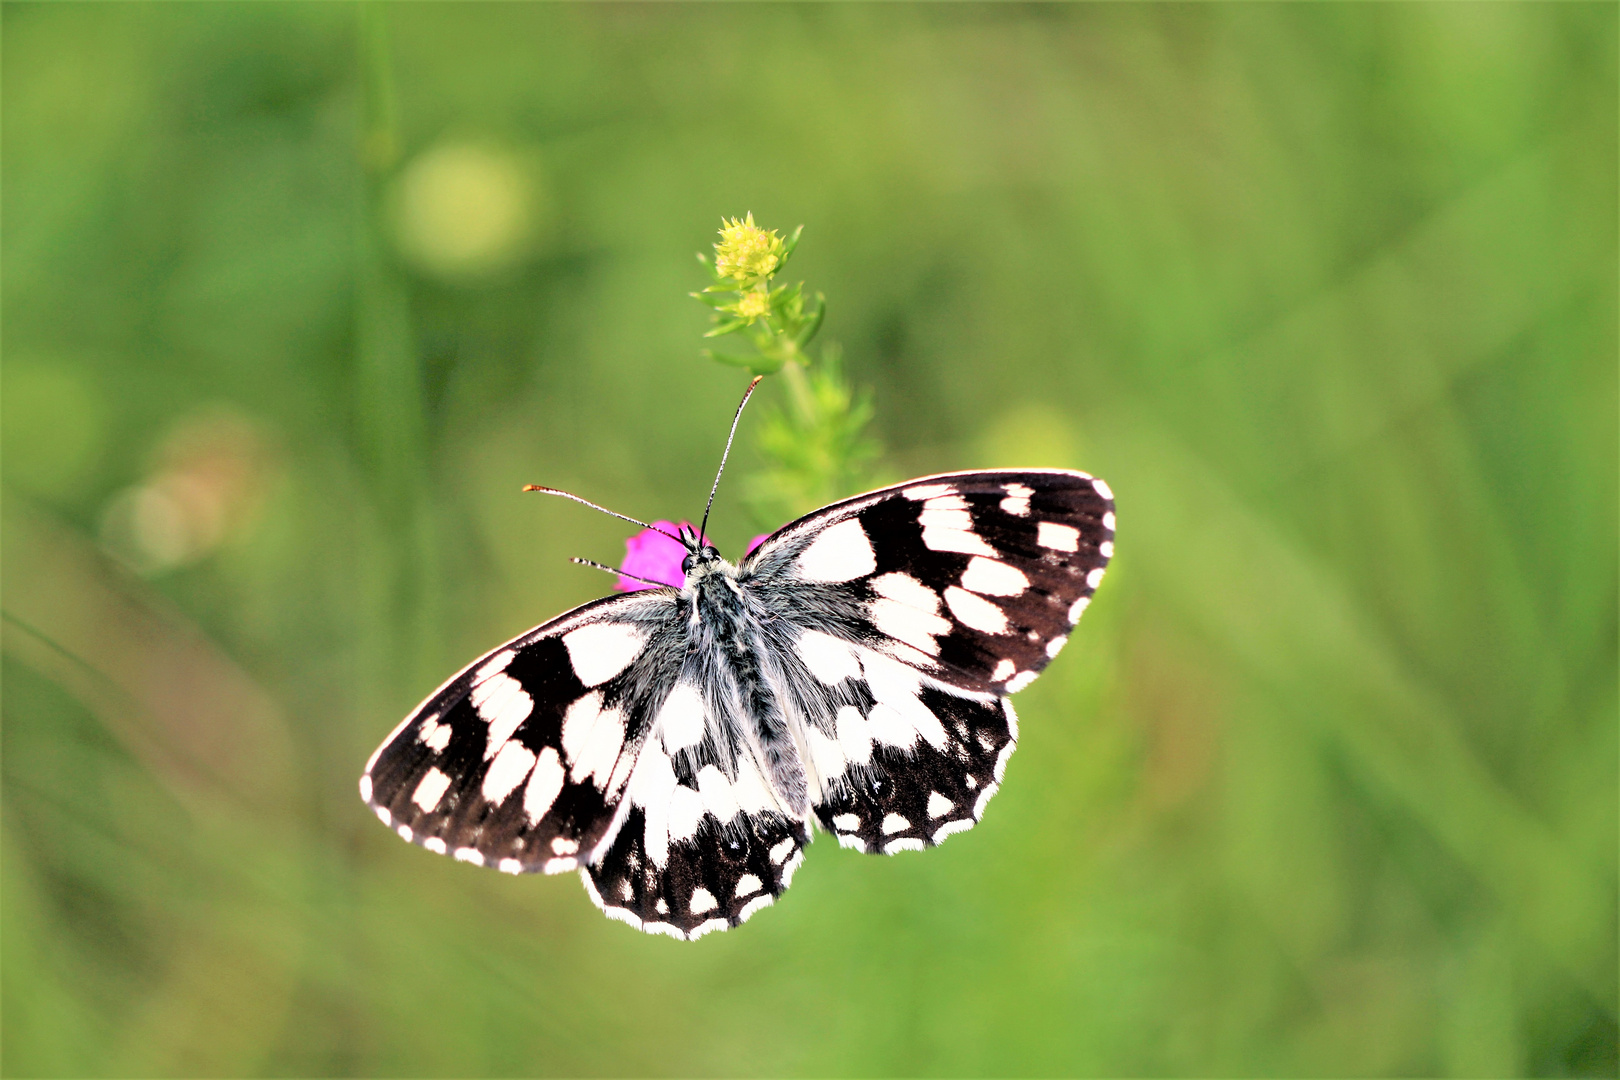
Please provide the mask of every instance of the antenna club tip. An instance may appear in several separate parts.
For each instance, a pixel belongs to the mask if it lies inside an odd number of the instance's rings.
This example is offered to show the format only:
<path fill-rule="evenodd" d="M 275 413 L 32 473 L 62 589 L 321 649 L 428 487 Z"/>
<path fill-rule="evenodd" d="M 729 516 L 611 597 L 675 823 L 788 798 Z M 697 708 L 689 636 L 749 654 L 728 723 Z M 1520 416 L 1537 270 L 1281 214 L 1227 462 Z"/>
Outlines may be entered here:
<path fill-rule="evenodd" d="M 520 489 L 524 492 L 531 492 L 543 490 L 542 486 L 531 484 L 526 484 Z"/>

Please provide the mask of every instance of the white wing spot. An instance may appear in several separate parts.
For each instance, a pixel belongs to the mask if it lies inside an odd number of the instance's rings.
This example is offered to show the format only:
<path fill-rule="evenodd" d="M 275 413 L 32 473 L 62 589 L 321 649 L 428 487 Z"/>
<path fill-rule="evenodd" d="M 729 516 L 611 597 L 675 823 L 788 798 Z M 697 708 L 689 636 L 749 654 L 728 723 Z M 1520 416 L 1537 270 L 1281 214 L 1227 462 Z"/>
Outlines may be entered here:
<path fill-rule="evenodd" d="M 513 874 L 519 874 L 522 870 L 522 864 L 519 859 L 511 858 L 506 858 L 499 861 L 497 868 L 502 872 Z"/>
<path fill-rule="evenodd" d="M 1105 558 L 1112 558 L 1114 553 L 1114 543 L 1110 540 L 1104 540 L 1099 545 L 1099 552 Z"/>
<path fill-rule="evenodd" d="M 954 802 L 935 791 L 931 791 L 927 804 L 927 813 L 931 819 L 936 819 L 950 813 L 954 808 Z"/>
<path fill-rule="evenodd" d="M 481 682 L 496 674 L 504 671 L 516 654 L 514 650 L 504 649 L 493 656 L 480 667 L 473 678 L 475 683 Z"/>
<path fill-rule="evenodd" d="M 578 868 L 579 864 L 577 859 L 572 857 L 558 857 L 547 860 L 543 865 L 542 869 L 545 874 L 555 874 L 570 871 Z"/>
<path fill-rule="evenodd" d="M 623 715 L 618 709 L 601 710 L 590 730 L 589 738 L 576 757 L 572 757 L 571 779 L 576 783 L 588 778 L 601 790 L 606 790 L 609 780 L 622 749 L 625 730 Z"/>
<path fill-rule="evenodd" d="M 436 752 L 442 753 L 449 743 L 452 733 L 452 729 L 450 725 L 440 722 L 435 719 L 424 723 L 418 732 L 418 740 Z"/>
<path fill-rule="evenodd" d="M 495 756 L 482 782 L 481 793 L 486 800 L 497 805 L 503 803 L 513 790 L 527 778 L 537 756 L 515 739 L 506 743 Z"/>
<path fill-rule="evenodd" d="M 876 568 L 875 555 L 871 544 L 858 519 L 850 518 L 823 530 L 799 556 L 796 563 L 800 577 L 808 581 L 835 583 L 853 580 L 871 574 Z"/>
<path fill-rule="evenodd" d="M 575 839 L 558 836 L 552 839 L 551 847 L 555 855 L 576 855 L 579 849 L 579 841 Z"/>
<path fill-rule="evenodd" d="M 846 705 L 839 708 L 835 718 L 839 748 L 847 762 L 863 765 L 870 763 L 872 739 L 866 720 L 854 706 Z"/>
<path fill-rule="evenodd" d="M 884 854 L 891 854 L 905 850 L 924 850 L 925 846 L 924 840 L 913 838 L 906 838 L 902 837 L 887 842 L 883 848 Z"/>
<path fill-rule="evenodd" d="M 670 795 L 668 811 L 669 833 L 671 840 L 690 841 L 696 834 L 699 823 L 705 812 L 704 802 L 699 792 L 678 784 Z"/>
<path fill-rule="evenodd" d="M 1087 585 L 1094 591 L 1099 586 L 1104 574 L 1104 568 L 1098 567 L 1089 572 L 1086 579 Z"/>
<path fill-rule="evenodd" d="M 888 704 L 880 702 L 872 708 L 867 718 L 868 727 L 874 741 L 902 749 L 908 749 L 916 744 L 917 732 L 913 726 L 907 723 L 898 710 Z"/>
<path fill-rule="evenodd" d="M 698 886 L 692 893 L 689 909 L 694 914 L 703 914 L 716 909 L 719 903 L 707 889 Z M 703 930 L 700 926 L 697 930 Z"/>
<path fill-rule="evenodd" d="M 738 774 L 733 790 L 740 808 L 747 813 L 755 814 L 769 810 L 777 810 L 781 809 L 758 768 L 749 757 L 738 762 Z"/>
<path fill-rule="evenodd" d="M 409 843 L 414 837 L 414 833 L 410 826 L 401 824 L 398 828 L 397 831 L 401 838 Z"/>
<path fill-rule="evenodd" d="M 956 819 L 947 822 L 940 826 L 933 834 L 932 839 L 937 844 L 950 835 L 970 829 L 975 823 L 972 819 Z"/>
<path fill-rule="evenodd" d="M 897 600 L 883 598 L 870 602 L 868 613 L 879 631 L 930 656 L 937 656 L 941 650 L 936 637 L 950 632 L 951 623 L 946 619 Z"/>
<path fill-rule="evenodd" d="M 907 498 L 918 501 L 926 500 L 953 493 L 955 489 L 948 485 L 942 484 L 927 484 L 904 489 L 902 493 Z"/>
<path fill-rule="evenodd" d="M 415 790 L 412 799 L 424 812 L 431 813 L 437 808 L 442 797 L 450 784 L 450 777 L 434 766 L 425 774 Z"/>
<path fill-rule="evenodd" d="M 934 749 L 944 751 L 947 744 L 947 737 L 939 718 L 917 698 L 922 677 L 915 669 L 892 659 L 867 651 L 863 659 L 863 666 L 872 695 L 878 703 L 868 715 L 868 725 L 874 738 L 904 748 L 912 746 L 919 733 Z"/>
<path fill-rule="evenodd" d="M 682 681 L 673 688 L 659 711 L 656 723 L 661 729 L 665 747 L 671 752 L 699 744 L 706 733 L 705 708 L 700 692 L 693 683 Z"/>
<path fill-rule="evenodd" d="M 872 590 L 880 596 L 917 609 L 926 613 L 938 613 L 940 606 L 940 598 L 933 590 L 913 577 L 902 572 L 889 572 L 871 581 Z"/>
<path fill-rule="evenodd" d="M 739 922 L 747 920 L 754 913 L 760 909 L 771 904 L 774 899 L 769 893 L 765 893 L 750 901 L 739 910 L 737 917 Z"/>
<path fill-rule="evenodd" d="M 970 773 L 965 775 L 965 783 L 970 791 L 977 788 L 978 782 L 976 778 Z"/>
<path fill-rule="evenodd" d="M 845 832 L 854 832 L 860 829 L 861 821 L 858 815 L 851 813 L 836 815 L 833 819 L 833 823 L 836 829 Z"/>
<path fill-rule="evenodd" d="M 1012 677 L 1017 671 L 1016 665 L 1010 659 L 1002 658 L 997 664 L 990 677 L 993 682 L 1003 682 Z"/>
<path fill-rule="evenodd" d="M 1027 516 L 1030 509 L 1030 498 L 1034 493 L 1033 489 L 1020 483 L 1014 482 L 1002 486 L 1008 497 L 1001 501 L 1000 506 L 1003 511 L 1014 516 Z"/>
<path fill-rule="evenodd" d="M 961 577 L 962 587 L 978 594 L 1010 597 L 1022 594 L 1029 586 L 1028 576 L 1017 568 L 998 561 L 981 557 L 973 557 Z"/>
<path fill-rule="evenodd" d="M 1101 479 L 1092 479 L 1092 485 L 1097 494 L 1108 500 L 1112 501 L 1113 497 L 1110 487 Z"/>
<path fill-rule="evenodd" d="M 386 826 L 392 827 L 392 815 L 386 807 L 378 806 L 374 808 L 374 810 L 379 819 Z"/>
<path fill-rule="evenodd" d="M 951 552 L 995 558 L 1000 554 L 971 530 L 971 516 L 966 512 L 946 511 L 932 512 L 925 510 L 920 517 L 923 527 L 921 539 L 926 547 L 935 552 Z M 963 518 L 967 518 L 969 527 L 948 526 L 937 519 L 930 518 L 931 513 L 943 515 L 961 515 L 950 519 L 953 523 Z"/>
<path fill-rule="evenodd" d="M 550 810 L 564 783 L 564 770 L 555 747 L 544 747 L 530 776 L 524 795 L 524 813 L 531 824 L 539 822 Z"/>
<path fill-rule="evenodd" d="M 1031 671 L 1025 671 L 1020 673 L 1006 684 L 1005 690 L 1009 693 L 1015 693 L 1027 687 L 1037 676 L 1039 672 Z"/>
<path fill-rule="evenodd" d="M 816 773 L 823 782 L 837 778 L 843 775 L 847 769 L 847 761 L 837 737 L 830 737 L 813 724 L 806 723 L 804 728 L 812 763 Z"/>
<path fill-rule="evenodd" d="M 759 878 L 752 874 L 745 874 L 738 881 L 734 894 L 735 898 L 742 898 L 763 890 L 763 885 Z"/>
<path fill-rule="evenodd" d="M 621 898 L 627 902 L 631 901 L 634 896 L 634 892 L 633 885 L 627 877 L 621 884 Z"/>
<path fill-rule="evenodd" d="M 1114 511 L 1108 511 L 1103 514 L 1102 523 L 1103 527 L 1110 532 L 1116 531 L 1116 519 Z"/>
<path fill-rule="evenodd" d="M 724 930 L 730 926 L 725 918 L 715 918 L 707 921 L 694 928 L 690 932 L 688 940 L 695 940 L 709 933 Z"/>
<path fill-rule="evenodd" d="M 441 855 L 445 854 L 447 850 L 445 842 L 441 838 L 435 837 L 429 837 L 423 841 L 422 845 L 425 849 Z"/>
<path fill-rule="evenodd" d="M 769 858 L 773 865 L 779 865 L 788 858 L 797 845 L 795 839 L 789 838 L 781 841 L 769 850 Z"/>
<path fill-rule="evenodd" d="M 848 644 L 824 632 L 806 629 L 800 636 L 796 645 L 797 652 L 810 672 L 822 683 L 831 686 L 845 679 L 860 678 L 860 666 L 853 652 Z"/>
<path fill-rule="evenodd" d="M 458 861 L 466 862 L 475 865 L 483 865 L 484 861 L 483 855 L 474 848 L 468 847 L 463 847 L 456 850 L 453 857 Z"/>
<path fill-rule="evenodd" d="M 655 905 L 655 911 L 661 915 L 667 915 L 669 912 L 669 908 L 665 899 L 660 896 Z"/>
<path fill-rule="evenodd" d="M 973 517 L 961 498 L 952 497 L 949 501 L 938 499 L 928 500 L 918 517 L 919 524 L 926 530 L 930 528 L 946 530 L 958 530 L 971 533 L 973 529 Z"/>
<path fill-rule="evenodd" d="M 503 673 L 497 673 L 472 688 L 469 696 L 476 712 L 488 724 L 488 729 L 484 757 L 487 761 L 509 740 L 518 727 L 532 712 L 533 700 L 518 681 Z"/>
<path fill-rule="evenodd" d="M 1046 648 L 1047 655 L 1051 658 L 1055 658 L 1059 652 L 1067 642 L 1067 636 L 1060 635 L 1047 643 Z"/>
<path fill-rule="evenodd" d="M 739 806 L 731 783 L 717 767 L 711 764 L 703 767 L 696 776 L 704 809 L 722 823 L 731 821 L 739 813 Z"/>
<path fill-rule="evenodd" d="M 1039 546 L 1054 550 L 1069 552 L 1078 552 L 1080 530 L 1072 526 L 1049 522 L 1039 522 L 1036 541 Z"/>
<path fill-rule="evenodd" d="M 891 812 L 883 819 L 881 827 L 885 835 L 890 835 L 911 829 L 911 823 L 904 817 L 896 813 Z"/>
<path fill-rule="evenodd" d="M 1000 634 L 1006 632 L 1008 623 L 1005 615 L 999 607 L 976 594 L 955 586 L 949 586 L 945 591 L 945 601 L 953 615 L 961 622 L 971 628 L 990 634 Z"/>
<path fill-rule="evenodd" d="M 369 774 L 363 774 L 359 781 L 359 790 L 362 800 L 369 803 L 372 795 L 372 781 Z"/>
<path fill-rule="evenodd" d="M 669 756 L 655 745 L 648 745 L 643 749 L 640 760 L 633 774 L 626 797 L 642 809 L 645 817 L 644 846 L 648 857 L 657 868 L 663 869 L 668 863 L 670 802 L 678 783 Z"/>
<path fill-rule="evenodd" d="M 1068 612 L 1068 617 L 1071 624 L 1077 623 L 1090 602 L 1090 597 L 1079 597 L 1071 606 Z"/>
<path fill-rule="evenodd" d="M 567 650 L 572 668 L 582 684 L 588 687 L 598 686 L 622 672 L 641 652 L 647 638 L 647 632 L 639 626 L 614 622 L 599 622 L 585 625 L 564 635 L 562 639 Z"/>

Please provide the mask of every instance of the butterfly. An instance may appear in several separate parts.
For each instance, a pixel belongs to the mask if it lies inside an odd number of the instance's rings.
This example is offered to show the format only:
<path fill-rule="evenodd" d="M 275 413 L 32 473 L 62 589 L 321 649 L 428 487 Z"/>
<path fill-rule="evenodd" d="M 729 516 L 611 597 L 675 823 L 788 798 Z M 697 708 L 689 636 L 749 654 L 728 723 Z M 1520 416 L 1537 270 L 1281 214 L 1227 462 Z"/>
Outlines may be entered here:
<path fill-rule="evenodd" d="M 816 823 L 849 848 L 887 854 L 930 847 L 978 822 L 1001 781 L 1019 729 L 1008 695 L 1025 688 L 1061 650 L 1097 588 L 1113 552 L 1115 515 L 1109 486 L 1084 473 L 1055 468 L 957 472 L 924 477 L 836 502 L 778 529 L 736 565 L 724 560 L 699 529 L 681 528 L 684 583 L 611 596 L 580 606 L 482 655 L 427 697 L 376 749 L 360 778 L 360 795 L 400 837 L 438 853 L 511 873 L 579 871 L 591 900 L 607 914 L 642 930 L 689 940 L 740 924 L 787 889 Z"/>

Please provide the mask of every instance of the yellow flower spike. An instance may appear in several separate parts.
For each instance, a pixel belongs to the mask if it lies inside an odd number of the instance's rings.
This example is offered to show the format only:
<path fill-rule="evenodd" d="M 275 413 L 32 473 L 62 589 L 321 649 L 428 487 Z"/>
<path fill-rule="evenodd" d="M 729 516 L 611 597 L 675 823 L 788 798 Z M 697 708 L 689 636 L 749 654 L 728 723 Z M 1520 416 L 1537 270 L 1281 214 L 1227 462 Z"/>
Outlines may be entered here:
<path fill-rule="evenodd" d="M 735 311 L 741 318 L 754 319 L 766 315 L 769 306 L 767 294 L 763 291 L 755 290 L 744 293 L 736 304 Z"/>
<path fill-rule="evenodd" d="M 720 242 L 715 245 L 715 268 L 720 275 L 741 281 L 770 274 L 780 264 L 783 247 L 782 238 L 774 231 L 764 230 L 756 226 L 750 211 L 744 220 L 723 219 Z"/>

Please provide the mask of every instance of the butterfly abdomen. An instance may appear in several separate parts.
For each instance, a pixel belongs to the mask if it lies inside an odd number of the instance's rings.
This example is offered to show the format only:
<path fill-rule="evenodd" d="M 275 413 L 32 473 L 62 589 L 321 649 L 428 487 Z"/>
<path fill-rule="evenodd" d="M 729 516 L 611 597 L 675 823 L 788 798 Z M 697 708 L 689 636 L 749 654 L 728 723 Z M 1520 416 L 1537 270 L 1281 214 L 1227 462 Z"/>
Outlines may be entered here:
<path fill-rule="evenodd" d="M 696 618 L 690 620 L 699 651 L 720 658 L 715 670 L 720 696 L 735 703 L 733 730 L 742 735 L 784 807 L 792 816 L 803 819 L 810 810 L 810 794 L 806 775 L 776 689 L 768 679 L 761 652 L 768 644 L 760 623 L 761 613 L 754 608 L 729 563 L 721 566 L 690 584 L 690 603 Z"/>

